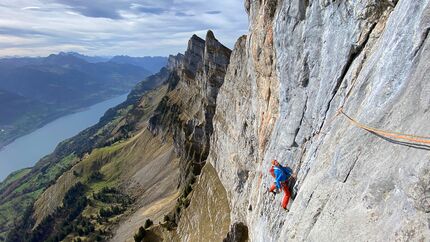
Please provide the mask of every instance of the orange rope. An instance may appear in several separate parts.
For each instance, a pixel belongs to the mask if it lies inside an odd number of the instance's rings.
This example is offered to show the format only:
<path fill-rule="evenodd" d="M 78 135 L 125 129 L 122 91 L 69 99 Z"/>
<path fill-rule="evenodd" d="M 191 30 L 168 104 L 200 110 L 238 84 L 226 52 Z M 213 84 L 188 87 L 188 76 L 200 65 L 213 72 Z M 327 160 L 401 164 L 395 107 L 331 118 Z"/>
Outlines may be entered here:
<path fill-rule="evenodd" d="M 342 108 L 337 112 L 342 114 L 355 126 L 362 129 L 378 134 L 382 136 L 390 137 L 398 139 L 406 140 L 412 142 L 426 144 L 430 144 L 430 137 L 424 136 L 420 136 L 414 135 L 395 132 L 382 130 L 380 129 L 374 128 L 361 123 L 347 115 L 343 110 L 343 108 Z"/>

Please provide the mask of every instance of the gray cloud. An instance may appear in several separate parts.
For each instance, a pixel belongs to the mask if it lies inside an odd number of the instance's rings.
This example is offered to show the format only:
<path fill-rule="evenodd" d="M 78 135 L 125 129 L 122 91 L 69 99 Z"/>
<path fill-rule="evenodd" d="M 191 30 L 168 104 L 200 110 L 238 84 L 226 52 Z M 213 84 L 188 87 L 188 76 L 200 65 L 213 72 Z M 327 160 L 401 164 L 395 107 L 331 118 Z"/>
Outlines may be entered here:
<path fill-rule="evenodd" d="M 135 9 L 139 11 L 139 12 L 153 14 L 159 14 L 157 15 L 162 14 L 168 12 L 168 9 L 153 7 L 139 7 Z"/>
<path fill-rule="evenodd" d="M 81 14 L 88 17 L 101 18 L 118 19 L 122 18 L 118 11 L 126 8 L 130 3 L 119 1 L 107 0 L 103 1 L 97 0 L 89 0 L 91 1 L 85 0 L 43 0 L 46 2 L 54 2 L 62 4 L 68 6 L 72 10 Z"/>
<path fill-rule="evenodd" d="M 217 10 L 213 11 L 215 10 L 211 11 L 207 11 L 204 13 L 214 15 L 220 14 L 223 12 L 219 11 L 215 11 Z"/>
<path fill-rule="evenodd" d="M 7 35 L 23 37 L 41 36 L 52 37 L 56 35 L 52 33 L 47 33 L 40 31 L 22 28 L 4 27 L 0 27 L 0 35 Z"/>
<path fill-rule="evenodd" d="M 175 16 L 182 17 L 192 17 L 196 15 L 194 14 L 190 14 L 183 12 L 178 11 L 178 12 L 175 13 Z"/>
<path fill-rule="evenodd" d="M 11 55 L 47 55 L 51 53 L 62 51 L 75 51 L 90 55 L 108 55 L 125 54 L 137 56 L 148 55 L 166 55 L 184 51 L 188 40 L 194 33 L 203 37 L 208 29 L 212 29 L 219 40 L 231 48 L 239 36 L 247 31 L 247 17 L 243 8 L 242 1 L 234 0 L 217 0 L 217 10 L 213 10 L 213 3 L 206 0 L 81 0 L 19 0 L 0 4 L 0 18 L 8 21 L 0 21 L 0 56 Z"/>
<path fill-rule="evenodd" d="M 154 14 L 161 14 L 169 11 L 169 7 L 173 7 L 173 0 L 163 0 L 151 1 L 145 0 L 141 1 L 133 0 L 42 0 L 48 2 L 54 2 L 62 4 L 67 6 L 74 11 L 88 17 L 101 18 L 107 18 L 116 20 L 118 19 L 122 19 L 121 12 L 143 13 Z"/>

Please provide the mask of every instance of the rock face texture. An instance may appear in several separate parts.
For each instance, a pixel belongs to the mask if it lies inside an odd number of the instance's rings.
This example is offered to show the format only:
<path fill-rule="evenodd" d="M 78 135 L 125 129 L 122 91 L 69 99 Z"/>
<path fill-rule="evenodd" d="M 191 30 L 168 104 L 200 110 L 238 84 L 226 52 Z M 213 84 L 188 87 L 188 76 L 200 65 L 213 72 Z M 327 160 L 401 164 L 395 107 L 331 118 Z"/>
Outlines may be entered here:
<path fill-rule="evenodd" d="M 206 41 L 195 35 L 189 40 L 188 48 L 184 55 L 179 54 L 178 56 L 170 58 L 168 67 L 171 71 L 171 76 L 169 79 L 169 91 L 160 104 L 155 113 L 149 122 L 149 129 L 155 134 L 162 133 L 173 136 L 176 153 L 181 156 L 183 162 L 181 169 L 182 176 L 179 184 L 184 184 L 191 174 L 198 175 L 208 155 L 209 149 L 209 140 L 210 136 L 213 132 L 212 120 L 215 112 L 216 102 L 219 89 L 223 83 L 227 67 L 229 63 L 231 51 L 216 40 L 213 33 L 209 31 L 206 37 Z"/>
<path fill-rule="evenodd" d="M 341 107 L 346 114 L 369 126 L 385 130 L 429 136 L 428 121 L 430 117 L 430 77 L 426 74 L 429 70 L 430 41 L 428 37 L 430 26 L 430 1 L 379 1 L 365 0 L 356 2 L 340 1 L 248 1 L 244 3 L 250 17 L 250 34 L 246 37 L 241 37 L 235 46 L 225 80 L 219 94 L 214 122 L 214 131 L 208 160 L 215 168 L 227 192 L 231 210 L 231 224 L 242 223 L 248 225 L 250 241 L 326 241 L 339 240 L 356 241 L 409 240 L 424 241 L 430 239 L 430 165 L 429 146 L 388 139 L 355 127 L 338 111 Z M 297 198 L 290 202 L 290 213 L 280 209 L 280 195 L 275 200 L 265 192 L 272 181 L 268 173 L 271 159 L 277 159 L 298 173 Z"/>

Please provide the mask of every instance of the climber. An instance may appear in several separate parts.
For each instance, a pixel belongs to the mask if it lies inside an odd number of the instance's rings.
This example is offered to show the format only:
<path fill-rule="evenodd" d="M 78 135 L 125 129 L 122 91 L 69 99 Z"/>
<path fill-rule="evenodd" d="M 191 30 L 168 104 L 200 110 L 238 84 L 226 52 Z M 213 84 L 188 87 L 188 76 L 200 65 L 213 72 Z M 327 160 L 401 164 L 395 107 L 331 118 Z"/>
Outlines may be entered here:
<path fill-rule="evenodd" d="M 288 182 L 290 179 L 295 177 L 291 168 L 280 165 L 278 161 L 276 160 L 272 160 L 272 165 L 269 171 L 271 174 L 275 179 L 275 181 L 270 188 L 269 191 L 276 195 L 278 193 L 280 193 L 280 189 L 284 190 L 284 195 L 282 203 L 282 207 L 288 212 L 287 206 L 291 195 L 288 185 Z"/>

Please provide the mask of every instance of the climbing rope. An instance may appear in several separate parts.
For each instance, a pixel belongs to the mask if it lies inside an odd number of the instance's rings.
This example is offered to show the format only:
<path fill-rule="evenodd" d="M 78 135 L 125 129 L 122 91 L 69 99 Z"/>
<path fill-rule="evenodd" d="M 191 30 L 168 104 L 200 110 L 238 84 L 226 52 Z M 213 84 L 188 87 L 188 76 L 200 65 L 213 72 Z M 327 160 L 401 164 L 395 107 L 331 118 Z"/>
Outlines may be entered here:
<path fill-rule="evenodd" d="M 344 112 L 343 108 L 352 93 L 352 91 L 355 87 L 358 78 L 354 78 L 344 98 L 340 108 L 337 112 L 333 119 L 337 118 L 340 114 L 341 114 L 347 118 L 350 123 L 357 127 L 379 135 L 382 136 L 397 139 L 403 140 L 415 143 L 426 144 L 430 144 L 430 137 L 425 136 L 421 136 L 415 135 L 396 132 L 383 130 L 377 128 L 371 127 L 362 123 L 351 117 Z"/>
<path fill-rule="evenodd" d="M 338 114 L 341 114 L 345 116 L 350 122 L 352 124 L 357 127 L 377 134 L 383 136 L 398 139 L 405 140 L 411 142 L 425 144 L 430 144 L 430 137 L 425 136 L 421 136 L 415 135 L 396 132 L 383 130 L 372 127 L 369 126 L 362 123 L 351 117 L 344 112 L 343 108 L 339 108 Z"/>

